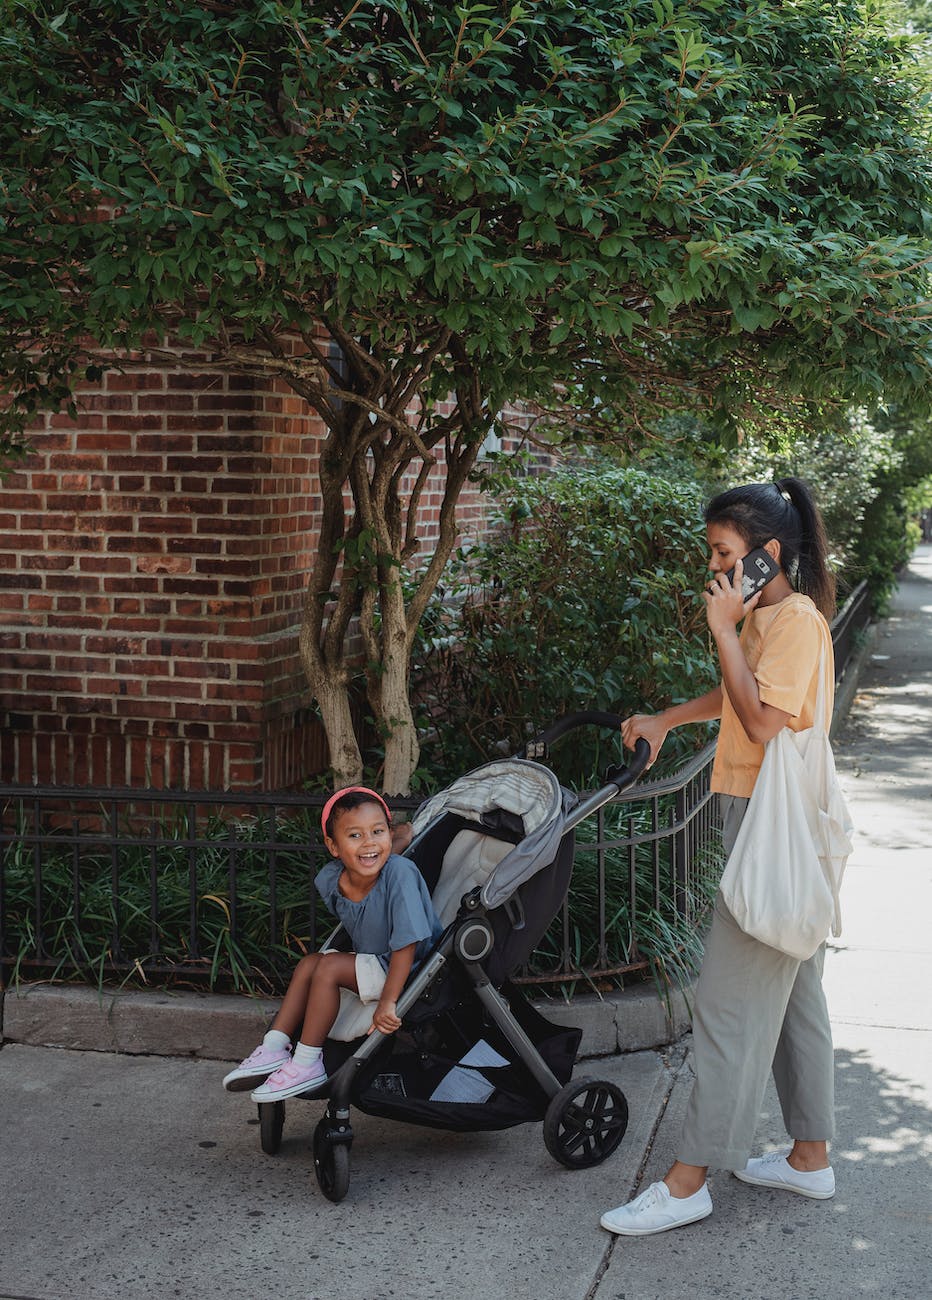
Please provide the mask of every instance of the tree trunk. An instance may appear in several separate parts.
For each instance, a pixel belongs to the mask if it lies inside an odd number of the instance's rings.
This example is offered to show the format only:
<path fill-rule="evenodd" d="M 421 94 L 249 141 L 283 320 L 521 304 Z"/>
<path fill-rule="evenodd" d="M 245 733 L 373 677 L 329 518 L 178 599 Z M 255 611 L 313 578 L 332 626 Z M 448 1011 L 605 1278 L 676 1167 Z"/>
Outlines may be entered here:
<path fill-rule="evenodd" d="M 335 674 L 324 671 L 321 677 L 309 683 L 319 706 L 328 742 L 335 789 L 348 785 L 360 784 L 363 776 L 363 762 L 353 723 L 347 687 L 343 674 Z"/>
<path fill-rule="evenodd" d="M 301 655 L 310 688 L 320 708 L 330 748 L 331 767 L 337 784 L 357 783 L 362 777 L 362 758 L 349 707 L 348 690 L 351 675 L 344 656 L 352 619 L 357 613 L 364 646 L 367 694 L 384 746 L 382 789 L 390 795 L 408 794 L 420 751 L 410 699 L 410 660 L 416 629 L 456 541 L 456 505 L 488 426 L 481 389 L 469 359 L 459 348 L 455 411 L 437 419 L 425 405 L 412 420 L 408 412 L 438 355 L 452 342 L 449 330 L 442 330 L 428 346 L 415 349 L 412 364 L 386 363 L 330 321 L 327 329 L 339 343 L 348 368 L 345 377 L 311 341 L 310 345 L 333 385 L 321 393 L 306 384 L 302 393 L 326 419 L 330 432 L 321 460 L 322 521 L 319 542 L 309 583 L 300 638 Z M 446 450 L 439 536 L 408 605 L 402 573 L 418 554 L 418 515 L 428 478 L 438 462 L 433 449 L 441 444 Z M 413 487 L 404 482 L 412 462 L 419 462 Z M 352 515 L 347 510 L 346 489 L 352 493 Z"/>
<path fill-rule="evenodd" d="M 409 678 L 407 658 L 392 655 L 387 658 L 381 681 L 381 706 L 386 730 L 383 788 L 389 795 L 410 793 L 411 778 L 417 766 L 420 753 L 414 718 L 409 699 Z"/>
<path fill-rule="evenodd" d="M 410 658 L 412 639 L 408 630 L 408 620 L 399 568 L 392 566 L 380 574 L 381 625 L 379 639 L 379 670 L 377 675 L 369 674 L 369 692 L 384 739 L 385 747 L 383 787 L 388 794 L 409 794 L 411 778 L 417 766 L 420 750 L 410 698 Z"/>
<path fill-rule="evenodd" d="M 336 787 L 360 783 L 363 772 L 362 757 L 352 718 L 348 689 L 348 673 L 341 656 L 335 662 L 326 655 L 322 646 L 320 604 L 309 587 L 299 634 L 299 651 L 310 691 L 320 707 Z"/>

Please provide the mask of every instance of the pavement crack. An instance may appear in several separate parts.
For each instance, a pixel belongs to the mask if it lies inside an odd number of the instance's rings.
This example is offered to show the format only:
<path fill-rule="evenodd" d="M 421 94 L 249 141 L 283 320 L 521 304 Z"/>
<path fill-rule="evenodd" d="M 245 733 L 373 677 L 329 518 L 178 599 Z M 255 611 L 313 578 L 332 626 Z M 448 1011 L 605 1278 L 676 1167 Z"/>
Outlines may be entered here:
<path fill-rule="evenodd" d="M 667 1071 L 667 1086 L 660 1101 L 657 1114 L 645 1144 L 644 1154 L 629 1188 L 625 1203 L 633 1198 L 638 1192 L 651 1156 L 656 1139 L 674 1090 L 686 1065 L 688 1053 L 685 1045 L 679 1042 L 662 1054 Z M 618 1237 L 611 1233 L 591 1285 L 583 1300 L 597 1300 L 597 1292 L 609 1267 Z"/>

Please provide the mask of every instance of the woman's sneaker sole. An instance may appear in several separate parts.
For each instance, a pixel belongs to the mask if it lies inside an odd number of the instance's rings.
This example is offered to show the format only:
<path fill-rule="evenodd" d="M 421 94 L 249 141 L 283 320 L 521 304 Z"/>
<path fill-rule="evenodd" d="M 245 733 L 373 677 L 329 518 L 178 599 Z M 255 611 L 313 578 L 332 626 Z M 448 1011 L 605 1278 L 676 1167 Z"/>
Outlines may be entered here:
<path fill-rule="evenodd" d="M 600 1221 L 601 1226 L 608 1231 L 617 1235 L 628 1236 L 638 1236 L 653 1235 L 703 1220 L 712 1214 L 712 1206 L 693 1215 L 653 1227 L 642 1227 L 644 1228 L 615 1226 L 611 1220 L 610 1215 L 603 1215 Z"/>

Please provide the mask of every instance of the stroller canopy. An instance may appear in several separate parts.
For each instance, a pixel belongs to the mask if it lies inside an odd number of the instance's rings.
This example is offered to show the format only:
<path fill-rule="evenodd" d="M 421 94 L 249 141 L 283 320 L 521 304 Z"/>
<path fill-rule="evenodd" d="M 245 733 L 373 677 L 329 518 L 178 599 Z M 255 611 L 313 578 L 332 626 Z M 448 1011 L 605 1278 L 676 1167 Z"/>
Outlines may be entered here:
<path fill-rule="evenodd" d="M 459 816 L 492 834 L 511 823 L 523 837 L 502 859 L 482 888 L 481 901 L 489 909 L 503 904 L 519 886 L 553 861 L 564 832 L 564 819 L 576 802 L 576 797 L 561 787 L 555 775 L 542 765 L 521 759 L 507 759 L 490 763 L 465 775 L 420 806 L 411 822 L 416 836 L 445 814 Z"/>

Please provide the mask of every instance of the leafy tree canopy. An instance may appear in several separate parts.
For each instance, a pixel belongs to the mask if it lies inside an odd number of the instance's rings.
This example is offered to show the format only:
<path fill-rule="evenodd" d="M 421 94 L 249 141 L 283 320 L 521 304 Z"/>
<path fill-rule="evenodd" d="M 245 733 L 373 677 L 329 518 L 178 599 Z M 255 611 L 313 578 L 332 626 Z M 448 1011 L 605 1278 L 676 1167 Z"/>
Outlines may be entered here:
<path fill-rule="evenodd" d="M 90 341 L 107 348 L 133 346 L 154 329 L 225 349 L 243 341 L 275 353 L 283 332 L 333 330 L 384 357 L 414 348 L 432 359 L 422 396 L 441 398 L 479 366 L 488 412 L 515 396 L 551 402 L 557 384 L 584 409 L 613 404 L 635 419 L 659 406 L 698 402 L 727 421 L 746 415 L 756 401 L 868 399 L 884 386 L 923 382 L 930 359 L 926 270 L 932 174 L 906 48 L 858 3 L 816 0 L 607 0 L 486 3 L 203 1 L 50 4 L 7 2 L 0 45 L 3 181 L 0 256 L 0 367 L 15 399 L 5 418 L 14 431 L 39 408 L 64 402 Z"/>
<path fill-rule="evenodd" d="M 883 14 L 853 0 L 531 0 L 442 3 L 412 0 L 5 1 L 0 43 L 0 371 L 7 394 L 1 425 L 9 447 L 41 410 L 68 407 L 76 384 L 173 336 L 205 348 L 214 364 L 280 376 L 318 412 L 329 430 L 320 465 L 323 519 L 299 644 L 341 779 L 358 775 L 360 761 L 347 700 L 346 628 L 360 614 L 371 706 L 386 736 L 385 789 L 402 790 L 418 758 L 407 685 L 413 635 L 456 539 L 455 503 L 491 424 L 509 400 L 571 410 L 576 429 L 630 430 L 667 409 L 696 408 L 721 430 L 789 411 L 798 422 L 816 407 L 918 388 L 932 371 L 928 277 L 932 166 L 908 38 L 887 34 Z M 440 539 L 411 595 L 400 574 L 417 554 L 417 504 L 444 448 Z"/>

